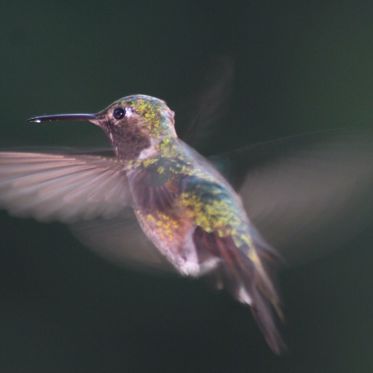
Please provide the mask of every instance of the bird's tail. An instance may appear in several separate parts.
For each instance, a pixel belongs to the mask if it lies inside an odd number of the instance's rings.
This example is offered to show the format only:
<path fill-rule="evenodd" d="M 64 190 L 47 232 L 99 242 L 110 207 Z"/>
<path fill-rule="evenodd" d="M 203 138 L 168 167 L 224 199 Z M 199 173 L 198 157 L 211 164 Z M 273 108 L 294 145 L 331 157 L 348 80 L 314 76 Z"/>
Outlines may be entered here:
<path fill-rule="evenodd" d="M 252 313 L 258 324 L 269 346 L 276 354 L 280 354 L 286 350 L 286 346 L 279 331 L 279 326 L 284 320 L 279 297 L 267 270 L 267 266 L 276 259 L 274 252 L 265 246 L 261 247 L 249 247 L 227 251 L 225 245 L 224 256 L 225 256 L 223 274 L 224 272 L 224 284 L 236 299 L 242 303 L 250 305 Z"/>

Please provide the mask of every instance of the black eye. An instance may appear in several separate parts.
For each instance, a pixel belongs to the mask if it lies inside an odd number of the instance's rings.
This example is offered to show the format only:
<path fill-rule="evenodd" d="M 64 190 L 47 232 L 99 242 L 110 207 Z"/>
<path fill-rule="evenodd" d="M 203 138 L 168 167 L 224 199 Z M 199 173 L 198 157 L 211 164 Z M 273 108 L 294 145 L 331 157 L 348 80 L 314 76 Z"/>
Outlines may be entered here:
<path fill-rule="evenodd" d="M 125 110 L 121 108 L 116 108 L 115 110 L 114 108 L 113 114 L 114 118 L 118 120 L 122 119 L 125 115 Z"/>

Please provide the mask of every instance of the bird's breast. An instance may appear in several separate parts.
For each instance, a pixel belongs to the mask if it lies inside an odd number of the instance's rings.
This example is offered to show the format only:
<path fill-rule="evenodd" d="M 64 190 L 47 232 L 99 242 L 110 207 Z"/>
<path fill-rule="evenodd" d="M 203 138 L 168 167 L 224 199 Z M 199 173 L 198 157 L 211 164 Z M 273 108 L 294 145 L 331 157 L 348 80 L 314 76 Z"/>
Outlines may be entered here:
<path fill-rule="evenodd" d="M 173 159 L 157 160 L 150 161 L 142 167 L 133 172 L 130 177 L 130 182 L 136 213 L 143 229 L 147 235 L 151 235 L 153 241 L 155 236 L 162 240 L 179 242 L 197 226 L 209 233 L 214 232 L 220 237 L 232 237 L 236 242 L 238 246 L 248 243 L 246 214 L 241 207 L 237 198 L 229 188 L 212 175 L 200 168 Z"/>

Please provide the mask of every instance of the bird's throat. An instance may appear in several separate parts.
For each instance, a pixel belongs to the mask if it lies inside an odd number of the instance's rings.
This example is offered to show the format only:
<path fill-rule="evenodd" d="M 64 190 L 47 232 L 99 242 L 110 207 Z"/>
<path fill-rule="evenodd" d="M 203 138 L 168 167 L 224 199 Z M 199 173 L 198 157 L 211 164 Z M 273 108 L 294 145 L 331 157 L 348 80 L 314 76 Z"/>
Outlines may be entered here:
<path fill-rule="evenodd" d="M 108 133 L 110 139 L 117 157 L 123 160 L 130 161 L 138 159 L 140 155 L 143 151 L 151 146 L 151 141 L 148 135 L 144 133 L 137 127 L 133 126 L 131 129 L 115 128 Z"/>

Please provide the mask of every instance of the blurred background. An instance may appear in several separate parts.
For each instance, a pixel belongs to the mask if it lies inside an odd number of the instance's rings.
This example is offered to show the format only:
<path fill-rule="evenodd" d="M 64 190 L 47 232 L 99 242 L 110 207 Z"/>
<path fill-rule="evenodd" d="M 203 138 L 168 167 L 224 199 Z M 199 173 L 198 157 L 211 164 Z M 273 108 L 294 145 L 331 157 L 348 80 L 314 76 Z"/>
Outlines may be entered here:
<path fill-rule="evenodd" d="M 177 128 L 181 133 L 196 116 L 193 101 L 220 73 L 219 66 L 235 76 L 231 84 L 230 111 L 198 146 L 205 155 L 294 133 L 347 126 L 370 126 L 373 120 L 373 46 L 373 4 L 365 1 L 197 1 L 164 1 L 156 2 L 116 0 L 81 2 L 74 1 L 18 0 L 11 2 L 0 1 L 0 47 L 1 147 L 32 146 L 107 146 L 101 131 L 86 125 L 33 126 L 26 123 L 25 118 L 45 113 L 98 111 L 117 98 L 133 93 L 149 94 L 165 99 L 176 112 Z M 137 272 L 121 268 L 102 260 L 75 240 L 66 227 L 58 224 L 39 224 L 31 220 L 12 218 L 0 212 L 0 372 L 197 372 L 373 372 L 372 232 L 362 227 L 360 234 L 331 254 L 280 272 L 280 282 L 287 315 L 286 336 L 290 351 L 284 357 L 276 357 L 269 351 L 248 310 L 226 295 L 210 291 L 203 282 Z"/>

